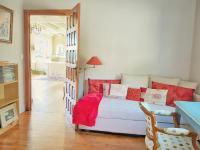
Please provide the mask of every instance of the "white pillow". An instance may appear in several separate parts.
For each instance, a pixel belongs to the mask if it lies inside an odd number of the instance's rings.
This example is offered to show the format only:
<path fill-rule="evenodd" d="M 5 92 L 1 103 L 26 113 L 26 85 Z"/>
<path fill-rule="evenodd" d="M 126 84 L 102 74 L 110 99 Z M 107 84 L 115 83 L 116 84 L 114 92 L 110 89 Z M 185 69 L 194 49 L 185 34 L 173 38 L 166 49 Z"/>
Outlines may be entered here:
<path fill-rule="evenodd" d="M 198 85 L 199 84 L 195 82 L 183 81 L 184 80 L 180 81 L 179 86 L 181 87 L 188 88 L 196 90 L 196 89 Z"/>
<path fill-rule="evenodd" d="M 168 90 L 164 90 L 152 89 L 148 88 L 145 94 L 144 98 L 144 102 L 156 104 L 161 105 L 166 105 L 167 94 Z"/>
<path fill-rule="evenodd" d="M 122 77 L 122 84 L 125 85 L 126 85 L 131 88 L 138 88 L 142 87 L 147 88 L 148 86 L 149 78 L 148 76 L 132 75 L 123 74 Z"/>
<path fill-rule="evenodd" d="M 127 94 L 127 90 L 129 88 L 125 85 L 119 84 L 111 84 L 110 91 L 110 95 L 108 95 L 112 97 L 125 98 Z"/>
<path fill-rule="evenodd" d="M 151 76 L 150 78 L 150 82 L 149 86 L 151 89 L 152 82 L 156 82 L 170 85 L 176 85 L 177 86 L 179 84 L 180 80 L 179 78 L 171 78 L 167 77 L 155 76 Z"/>

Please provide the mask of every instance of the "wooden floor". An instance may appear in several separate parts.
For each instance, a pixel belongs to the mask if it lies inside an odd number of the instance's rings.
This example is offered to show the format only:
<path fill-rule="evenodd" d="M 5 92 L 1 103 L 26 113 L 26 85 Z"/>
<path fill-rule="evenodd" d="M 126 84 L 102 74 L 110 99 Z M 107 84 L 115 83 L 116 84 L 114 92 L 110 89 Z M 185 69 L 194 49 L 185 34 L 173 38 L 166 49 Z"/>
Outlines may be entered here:
<path fill-rule="evenodd" d="M 43 111 L 40 109 L 35 109 L 31 112 L 26 112 L 21 114 L 19 124 L 15 127 L 11 129 L 11 130 L 0 136 L 0 150 L 65 150 L 125 150 L 145 150 L 144 141 L 144 137 L 133 137 L 121 135 L 115 135 L 99 133 L 87 132 L 78 132 L 80 133 L 75 132 L 73 128 L 69 123 L 63 111 L 52 111 L 53 105 L 50 110 L 46 109 Z M 62 98 L 62 94 L 60 94 L 60 101 Z M 57 110 L 59 105 L 57 105 L 55 110 Z M 46 98 L 51 99 L 48 95 Z M 42 102 L 44 107 L 46 105 Z M 50 87 L 56 87 L 55 85 Z M 62 106 L 59 108 L 62 110 Z M 52 103 L 52 100 L 49 101 Z M 51 91 L 53 90 L 49 89 Z"/>
<path fill-rule="evenodd" d="M 32 105 L 32 111 L 37 112 L 57 113 L 61 113 L 64 114 L 65 110 L 65 102 L 63 99 L 63 89 L 64 83 L 60 81 L 53 81 L 45 80 L 45 76 L 44 78 L 43 76 L 38 79 L 36 76 L 32 81 L 32 96 L 33 100 Z M 44 80 L 39 80 L 40 78 Z"/>

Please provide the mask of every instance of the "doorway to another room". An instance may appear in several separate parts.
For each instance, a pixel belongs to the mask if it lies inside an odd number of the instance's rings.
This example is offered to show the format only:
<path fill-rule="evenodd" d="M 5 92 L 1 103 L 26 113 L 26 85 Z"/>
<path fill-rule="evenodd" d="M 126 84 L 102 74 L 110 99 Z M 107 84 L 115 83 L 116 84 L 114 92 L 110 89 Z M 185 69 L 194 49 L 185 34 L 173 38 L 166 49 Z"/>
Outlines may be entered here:
<path fill-rule="evenodd" d="M 52 9 L 46 10 L 24 10 L 24 59 L 25 91 L 25 105 L 26 111 L 48 112 L 52 112 L 56 113 L 60 112 L 68 114 L 72 112 L 73 107 L 72 107 L 74 103 L 69 102 L 68 96 L 74 102 L 76 102 L 78 97 L 78 89 L 79 81 L 78 77 L 79 69 L 79 57 L 78 52 L 80 48 L 80 4 L 78 4 L 71 9 L 62 9 L 56 10 Z"/>
<path fill-rule="evenodd" d="M 65 52 L 66 40 L 66 16 L 36 15 L 30 15 L 30 40 L 31 70 L 32 102 L 32 111 L 39 112 L 64 113 L 65 105 L 64 94 L 64 90 L 66 74 Z"/>

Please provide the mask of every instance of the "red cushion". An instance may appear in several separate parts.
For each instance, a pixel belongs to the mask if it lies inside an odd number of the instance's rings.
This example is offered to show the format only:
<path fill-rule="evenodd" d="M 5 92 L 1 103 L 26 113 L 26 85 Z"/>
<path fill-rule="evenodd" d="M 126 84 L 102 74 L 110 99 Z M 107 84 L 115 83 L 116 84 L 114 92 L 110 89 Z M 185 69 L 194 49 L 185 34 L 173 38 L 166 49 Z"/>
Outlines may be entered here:
<path fill-rule="evenodd" d="M 167 100 L 166 104 L 170 106 L 175 106 L 175 102 L 176 100 L 187 101 L 192 101 L 193 99 L 193 95 L 195 90 L 193 89 L 187 88 L 171 85 L 165 84 L 154 82 L 152 82 L 152 88 L 155 89 L 166 89 L 168 90 L 167 99 Z"/>
<path fill-rule="evenodd" d="M 193 89 L 181 87 L 177 87 L 176 92 L 176 100 L 187 101 L 192 101 L 193 99 L 193 95 L 195 90 Z"/>
<path fill-rule="evenodd" d="M 166 104 L 172 106 L 174 105 L 174 101 L 176 96 L 176 90 L 177 86 L 173 85 L 170 85 L 156 82 L 152 82 L 152 88 L 155 89 L 163 89 L 168 90 Z"/>
<path fill-rule="evenodd" d="M 145 88 L 141 87 L 140 90 L 141 90 L 141 94 L 140 101 L 142 101 L 143 103 L 144 99 L 142 96 L 144 96 L 145 92 L 146 94 L 147 88 Z"/>
<path fill-rule="evenodd" d="M 103 83 L 117 84 L 121 84 L 121 79 L 111 80 L 100 80 L 92 79 L 88 79 L 88 83 L 89 87 L 88 93 L 103 93 Z"/>
<path fill-rule="evenodd" d="M 141 95 L 141 89 L 129 88 L 128 89 L 126 99 L 129 100 L 140 101 Z"/>

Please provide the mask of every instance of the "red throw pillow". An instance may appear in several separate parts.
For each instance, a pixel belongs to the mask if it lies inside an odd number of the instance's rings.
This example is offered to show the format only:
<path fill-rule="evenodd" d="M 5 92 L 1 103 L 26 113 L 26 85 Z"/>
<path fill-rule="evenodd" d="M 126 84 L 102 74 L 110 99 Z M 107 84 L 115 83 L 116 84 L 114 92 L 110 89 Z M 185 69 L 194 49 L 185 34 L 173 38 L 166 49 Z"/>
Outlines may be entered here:
<path fill-rule="evenodd" d="M 163 89 L 168 90 L 166 104 L 172 106 L 174 106 L 174 102 L 176 95 L 176 90 L 177 86 L 173 85 L 170 85 L 156 82 L 152 82 L 152 88 L 155 89 Z"/>
<path fill-rule="evenodd" d="M 141 90 L 141 94 L 140 101 L 144 102 L 142 101 L 144 101 L 144 97 L 147 90 L 147 88 L 145 88 L 141 87 L 140 90 Z"/>
<path fill-rule="evenodd" d="M 129 100 L 140 101 L 141 95 L 141 89 L 129 88 L 128 89 L 126 99 Z"/>
<path fill-rule="evenodd" d="M 176 92 L 176 100 L 187 101 L 192 101 L 193 99 L 193 95 L 195 90 L 193 89 L 181 87 L 177 87 Z"/>
<path fill-rule="evenodd" d="M 98 80 L 94 79 L 88 79 L 88 83 L 89 87 L 88 93 L 102 93 L 103 95 L 103 83 L 117 84 L 121 84 L 121 79 L 111 80 L 100 80 L 96 79 Z"/>

